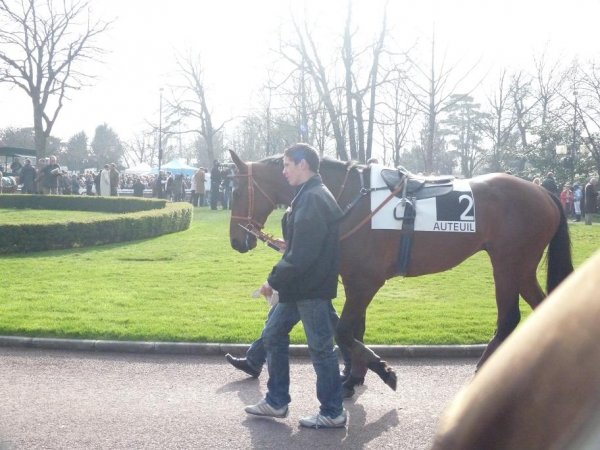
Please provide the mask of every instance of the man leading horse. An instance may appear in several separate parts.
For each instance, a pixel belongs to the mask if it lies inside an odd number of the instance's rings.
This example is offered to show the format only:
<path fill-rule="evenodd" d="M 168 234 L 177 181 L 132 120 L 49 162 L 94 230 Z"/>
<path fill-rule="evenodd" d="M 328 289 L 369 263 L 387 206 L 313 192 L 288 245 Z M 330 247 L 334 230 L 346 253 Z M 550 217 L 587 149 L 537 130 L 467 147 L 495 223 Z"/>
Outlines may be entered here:
<path fill-rule="evenodd" d="M 246 413 L 253 415 L 280 418 L 286 417 L 291 399 L 289 392 L 289 333 L 298 322 L 302 321 L 317 378 L 317 396 L 320 403 L 319 413 L 300 419 L 300 426 L 315 428 L 332 428 L 345 427 L 348 415 L 342 404 L 342 389 L 337 357 L 334 347 L 335 326 L 330 319 L 333 309 L 332 299 L 337 296 L 337 282 L 339 271 L 339 247 L 338 224 L 342 211 L 318 174 L 320 161 L 315 149 L 305 144 L 297 144 L 284 151 L 283 173 L 289 184 L 297 189 L 284 218 L 282 225 L 286 247 L 283 255 L 260 290 L 261 294 L 271 298 L 276 290 L 279 294 L 279 302 L 270 314 L 261 336 L 267 353 L 269 378 L 267 396 L 257 404 L 246 407 Z"/>

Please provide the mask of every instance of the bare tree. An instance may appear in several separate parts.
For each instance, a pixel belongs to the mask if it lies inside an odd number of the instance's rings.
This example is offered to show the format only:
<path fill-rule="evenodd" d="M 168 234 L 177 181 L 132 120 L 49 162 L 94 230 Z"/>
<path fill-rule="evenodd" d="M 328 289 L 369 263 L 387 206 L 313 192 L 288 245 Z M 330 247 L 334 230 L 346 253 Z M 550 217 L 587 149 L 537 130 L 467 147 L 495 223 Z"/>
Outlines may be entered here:
<path fill-rule="evenodd" d="M 461 100 L 461 96 L 453 96 L 459 87 L 472 72 L 476 64 L 457 78 L 453 76 L 456 66 L 446 67 L 445 56 L 439 66 L 436 60 L 436 42 L 434 34 L 431 43 L 431 57 L 429 69 L 421 67 L 415 60 L 412 64 L 423 81 L 419 82 L 418 78 L 406 77 L 407 87 L 416 102 L 417 108 L 427 117 L 427 125 L 424 146 L 424 153 L 425 171 L 431 173 L 440 168 L 434 166 L 436 150 L 436 142 L 441 142 L 438 138 L 438 130 L 440 118 L 443 112 L 457 102 Z M 464 96 L 468 96 L 473 89 L 469 89 Z"/>
<path fill-rule="evenodd" d="M 513 101 L 516 122 L 516 126 L 518 130 L 523 153 L 527 154 L 529 147 L 527 135 L 535 119 L 533 112 L 537 102 L 531 93 L 532 89 L 532 79 L 521 71 L 513 75 L 512 80 L 511 92 Z"/>
<path fill-rule="evenodd" d="M 156 156 L 155 147 L 153 143 L 154 136 L 155 134 L 153 130 L 147 130 L 149 131 L 144 131 L 135 135 L 132 141 L 124 143 L 125 148 L 124 159 L 128 166 L 135 165 L 144 162 L 152 165 Z"/>
<path fill-rule="evenodd" d="M 354 113 L 354 100 L 355 96 L 353 95 L 354 87 L 352 68 L 354 57 L 352 46 L 351 20 L 352 18 L 352 3 L 350 0 L 348 4 L 346 21 L 343 40 L 342 57 L 344 65 L 345 83 L 345 92 L 346 110 L 348 134 L 348 140 L 350 151 L 350 158 L 354 160 L 358 159 L 356 132 L 356 117 Z M 362 155 L 364 163 L 364 154 Z M 362 105 L 356 105 L 359 107 Z"/>
<path fill-rule="evenodd" d="M 386 86 L 387 90 L 383 93 L 383 97 L 389 99 L 382 108 L 381 119 L 381 124 L 384 148 L 391 145 L 392 153 L 392 161 L 394 166 L 401 166 L 401 153 L 406 144 L 415 118 L 417 114 L 417 110 L 414 106 L 414 99 L 405 88 L 406 83 L 403 79 L 406 75 L 399 67 L 395 67 L 393 72 L 395 75 L 390 77 Z M 386 130 L 393 130 L 390 132 Z"/>
<path fill-rule="evenodd" d="M 190 53 L 187 57 L 177 61 L 179 72 L 183 79 L 183 83 L 175 87 L 173 91 L 174 100 L 168 103 L 171 110 L 171 118 L 175 117 L 173 124 L 180 125 L 182 120 L 191 119 L 195 123 L 189 127 L 175 133 L 197 133 L 204 143 L 207 160 L 211 162 L 218 158 L 217 149 L 218 145 L 217 138 L 221 137 L 221 131 L 226 122 L 223 122 L 219 125 L 214 125 L 211 109 L 207 98 L 203 74 L 203 69 L 200 56 L 193 57 Z M 198 160 L 203 160 L 202 155 L 198 155 Z"/>
<path fill-rule="evenodd" d="M 375 122 L 377 89 L 379 85 L 379 80 L 378 78 L 380 66 L 380 58 L 384 49 L 384 45 L 387 33 L 387 23 L 386 19 L 387 15 L 387 2 L 383 14 L 382 27 L 377 41 L 373 48 L 373 59 L 368 83 L 369 89 L 369 115 L 367 125 L 366 147 L 365 156 L 365 162 L 370 159 L 372 155 L 374 128 Z"/>
<path fill-rule="evenodd" d="M 511 91 L 506 70 L 503 70 L 500 75 L 496 89 L 488 98 L 489 115 L 484 128 L 484 132 L 490 140 L 492 144 L 490 155 L 490 169 L 493 171 L 501 171 L 505 170 L 507 154 L 516 141 L 514 132 L 517 121 L 511 97 Z"/>
<path fill-rule="evenodd" d="M 573 126 L 573 145 L 577 145 L 577 123 L 581 124 L 583 138 L 586 150 L 590 152 L 591 157 L 594 163 L 596 173 L 600 173 L 600 68 L 594 63 L 590 63 L 588 67 L 580 69 L 581 72 L 573 89 L 573 99 L 570 103 L 576 113 Z M 573 148 L 571 157 L 575 158 L 579 149 Z M 576 161 L 571 161 L 574 169 Z"/>
<path fill-rule="evenodd" d="M 92 20 L 89 8 L 89 1 L 74 1 L 54 2 L 50 0 L 0 0 L 0 73 L 0 82 L 9 83 L 23 90 L 31 99 L 33 110 L 33 121 L 35 136 L 35 148 L 40 156 L 45 154 L 47 141 L 67 97 L 69 91 L 79 89 L 92 77 L 83 71 L 82 64 L 97 57 L 102 51 L 95 43 L 96 38 L 109 28 L 110 23 Z"/>
<path fill-rule="evenodd" d="M 536 176 L 551 170 L 556 172 L 556 159 L 555 148 L 563 139 L 563 119 L 564 107 L 561 94 L 569 72 L 563 69 L 559 59 L 552 61 L 548 59 L 547 54 L 544 52 L 534 58 L 534 72 L 532 82 L 530 86 L 530 94 L 535 105 L 531 112 L 531 121 L 526 132 L 529 137 L 526 155 L 527 160 L 532 167 L 529 172 L 522 175 Z"/>
<path fill-rule="evenodd" d="M 293 24 L 298 40 L 297 44 L 291 47 L 296 51 L 297 55 L 284 54 L 284 57 L 298 68 L 305 68 L 307 72 L 311 77 L 319 95 L 328 113 L 331 127 L 334 134 L 336 145 L 336 153 L 339 158 L 343 160 L 348 160 L 348 154 L 345 147 L 345 136 L 343 131 L 342 114 L 335 104 L 329 79 L 324 65 L 321 60 L 316 44 L 313 39 L 307 23 L 304 23 L 304 29 L 300 28 L 299 24 L 294 19 Z"/>

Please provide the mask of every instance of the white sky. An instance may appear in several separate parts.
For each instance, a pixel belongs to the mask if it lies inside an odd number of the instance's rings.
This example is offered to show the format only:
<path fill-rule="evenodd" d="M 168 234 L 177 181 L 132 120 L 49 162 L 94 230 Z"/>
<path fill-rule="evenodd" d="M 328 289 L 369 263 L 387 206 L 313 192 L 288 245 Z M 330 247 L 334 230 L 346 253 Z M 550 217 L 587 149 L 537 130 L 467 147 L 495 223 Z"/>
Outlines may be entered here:
<path fill-rule="evenodd" d="M 97 76 L 95 85 L 71 94 L 72 100 L 63 108 L 52 134 L 65 140 L 83 129 L 91 139 L 96 126 L 106 122 L 126 141 L 147 128 L 147 121 L 158 122 L 159 88 L 164 86 L 166 94 L 176 68 L 173 56 L 191 51 L 202 55 L 209 100 L 213 105 L 215 122 L 219 122 L 234 115 L 243 114 L 256 106 L 257 92 L 266 79 L 267 70 L 272 64 L 272 49 L 278 46 L 280 23 L 289 23 L 290 3 L 298 16 L 306 3 L 308 15 L 317 28 L 338 35 L 342 33 L 347 0 L 168 0 L 91 0 L 95 17 L 116 18 L 114 25 L 101 43 L 110 52 L 104 57 L 105 63 L 93 66 Z M 553 54 L 570 61 L 577 53 L 584 59 L 600 55 L 596 23 L 600 13 L 600 0 L 438 0 L 389 0 L 388 25 L 407 48 L 418 40 L 425 44 L 429 41 L 434 22 L 440 51 L 446 49 L 450 60 L 461 60 L 465 68 L 481 57 L 481 67 L 503 66 L 520 67 L 530 65 L 533 54 L 539 54 L 546 45 Z M 0 84 L 0 128 L 31 126 L 31 108 L 28 98 L 18 90 Z M 368 37 L 380 27 L 383 0 L 355 0 L 355 26 Z M 322 38 L 322 48 L 332 45 L 331 39 Z"/>

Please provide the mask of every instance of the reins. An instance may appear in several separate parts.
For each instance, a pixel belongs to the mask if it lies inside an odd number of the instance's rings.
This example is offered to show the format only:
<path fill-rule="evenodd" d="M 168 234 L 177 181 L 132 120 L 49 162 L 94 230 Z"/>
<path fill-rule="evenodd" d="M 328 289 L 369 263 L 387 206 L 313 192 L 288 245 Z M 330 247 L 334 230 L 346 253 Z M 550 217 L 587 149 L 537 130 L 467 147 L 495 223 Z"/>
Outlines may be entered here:
<path fill-rule="evenodd" d="M 383 201 L 376 209 L 372 211 L 355 226 L 349 231 L 343 234 L 338 240 L 343 241 L 358 231 L 397 194 L 404 189 L 406 182 L 404 178 L 387 197 Z M 343 220 L 360 200 L 369 193 L 377 190 L 386 189 L 388 187 L 378 188 L 371 188 L 369 189 L 362 187 L 359 196 L 351 203 L 347 206 L 342 219 Z"/>
<path fill-rule="evenodd" d="M 368 194 L 375 191 L 388 189 L 387 187 L 371 188 L 366 188 L 363 177 L 362 170 L 358 169 L 356 165 L 348 165 L 346 172 L 336 199 L 338 203 L 344 190 L 352 169 L 357 168 L 360 178 L 361 187 L 357 196 L 344 208 L 344 212 L 342 216 L 339 220 L 340 222 L 346 219 L 360 200 Z M 339 240 L 342 241 L 348 238 L 359 230 L 397 194 L 405 188 L 406 184 L 405 180 L 403 179 L 388 196 L 383 201 L 379 206 L 364 218 L 355 226 L 349 231 L 342 235 Z"/>

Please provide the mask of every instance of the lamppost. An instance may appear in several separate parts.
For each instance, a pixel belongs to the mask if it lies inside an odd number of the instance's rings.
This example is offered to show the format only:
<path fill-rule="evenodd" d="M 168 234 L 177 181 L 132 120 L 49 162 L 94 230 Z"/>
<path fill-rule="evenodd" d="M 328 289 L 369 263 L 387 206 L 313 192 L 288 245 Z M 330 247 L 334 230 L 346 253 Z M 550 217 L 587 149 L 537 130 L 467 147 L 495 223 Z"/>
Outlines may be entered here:
<path fill-rule="evenodd" d="M 574 100 L 573 104 L 574 110 L 572 128 L 572 140 L 570 145 L 565 144 L 556 146 L 555 150 L 557 156 L 562 156 L 561 161 L 562 165 L 570 171 L 570 182 L 572 187 L 574 181 L 576 160 L 579 150 L 577 142 L 578 138 L 577 129 L 577 117 L 578 101 L 577 97 L 578 93 L 575 88 L 573 91 Z"/>
<path fill-rule="evenodd" d="M 159 122 L 158 145 L 158 168 L 159 176 L 160 176 L 162 157 L 163 157 L 162 146 L 162 103 L 163 93 L 163 89 L 162 86 L 159 90 L 160 94 L 159 117 Z"/>
<path fill-rule="evenodd" d="M 573 129 L 572 143 L 570 159 L 571 177 L 570 176 L 571 186 L 573 186 L 574 182 L 575 170 L 575 166 L 578 149 L 577 140 L 577 107 L 578 109 L 577 97 L 578 93 L 576 89 L 573 90 L 574 102 Z"/>

